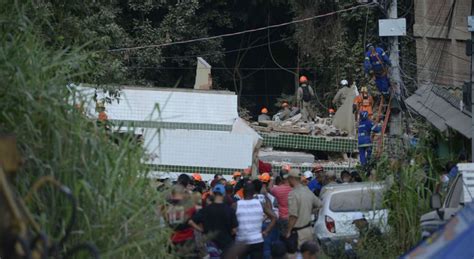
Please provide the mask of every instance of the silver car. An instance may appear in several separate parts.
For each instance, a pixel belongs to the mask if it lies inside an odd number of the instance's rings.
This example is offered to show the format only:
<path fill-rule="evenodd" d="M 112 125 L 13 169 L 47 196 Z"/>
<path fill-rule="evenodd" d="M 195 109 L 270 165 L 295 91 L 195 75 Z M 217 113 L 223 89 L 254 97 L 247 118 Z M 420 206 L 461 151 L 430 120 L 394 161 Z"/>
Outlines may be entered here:
<path fill-rule="evenodd" d="M 345 243 L 349 240 L 356 239 L 360 233 L 352 223 L 355 214 L 362 212 L 365 218 L 371 226 L 377 226 L 382 233 L 388 231 L 388 210 L 383 207 L 383 196 L 386 189 L 385 184 L 381 182 L 364 182 L 362 183 L 355 183 L 333 184 L 328 185 L 323 188 L 320 195 L 323 205 L 319 212 L 318 218 L 314 226 L 316 238 L 320 243 L 326 254 L 331 255 L 339 254 L 344 248 Z"/>

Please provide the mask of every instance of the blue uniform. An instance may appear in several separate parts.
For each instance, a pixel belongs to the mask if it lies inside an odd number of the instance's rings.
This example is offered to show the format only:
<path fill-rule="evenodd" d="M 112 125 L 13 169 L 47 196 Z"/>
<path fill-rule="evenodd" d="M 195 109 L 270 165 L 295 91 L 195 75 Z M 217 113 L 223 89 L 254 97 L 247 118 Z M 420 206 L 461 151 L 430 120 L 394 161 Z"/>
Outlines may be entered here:
<path fill-rule="evenodd" d="M 386 67 L 391 65 L 391 61 L 382 48 L 375 48 L 375 52 L 374 54 L 369 50 L 366 54 L 364 65 L 365 73 L 368 74 L 372 70 L 375 76 L 375 82 L 378 89 L 382 94 L 388 94 L 390 83 L 389 85 L 389 80 L 387 75 L 387 71 Z"/>
<path fill-rule="evenodd" d="M 366 165 L 368 160 L 369 160 L 372 152 L 371 133 L 374 132 L 380 132 L 380 126 L 376 125 L 374 125 L 372 121 L 369 119 L 363 119 L 359 122 L 358 131 L 358 144 L 359 154 L 361 165 Z"/>
<path fill-rule="evenodd" d="M 322 188 L 322 187 L 321 183 L 318 182 L 316 178 L 313 179 L 309 182 L 307 186 L 311 191 L 312 192 L 314 192 L 316 190 L 321 190 Z"/>

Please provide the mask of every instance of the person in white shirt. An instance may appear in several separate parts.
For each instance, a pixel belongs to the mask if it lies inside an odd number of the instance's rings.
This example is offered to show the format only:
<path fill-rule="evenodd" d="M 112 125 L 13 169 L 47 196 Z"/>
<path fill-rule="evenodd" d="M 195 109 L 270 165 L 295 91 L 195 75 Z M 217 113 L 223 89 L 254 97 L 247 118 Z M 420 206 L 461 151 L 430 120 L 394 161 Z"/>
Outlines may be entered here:
<path fill-rule="evenodd" d="M 276 222 L 276 217 L 270 207 L 266 206 L 263 206 L 259 199 L 255 199 L 254 196 L 256 193 L 254 184 L 251 182 L 246 182 L 243 187 L 244 199 L 237 201 L 236 213 L 238 224 L 236 239 L 236 242 L 245 245 L 244 251 L 240 254 L 239 258 L 245 258 L 258 259 L 263 258 L 264 239 L 263 238 L 269 234 Z M 262 224 L 264 220 L 264 216 L 267 216 L 270 220 L 270 222 L 266 228 L 262 232 Z"/>

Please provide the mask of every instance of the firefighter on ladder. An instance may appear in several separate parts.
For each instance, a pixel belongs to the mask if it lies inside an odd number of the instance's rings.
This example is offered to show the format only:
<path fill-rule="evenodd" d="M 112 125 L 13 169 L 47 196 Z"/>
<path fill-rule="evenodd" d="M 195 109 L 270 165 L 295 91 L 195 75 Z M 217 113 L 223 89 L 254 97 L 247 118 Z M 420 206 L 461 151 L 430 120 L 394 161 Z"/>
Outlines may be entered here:
<path fill-rule="evenodd" d="M 360 94 L 358 95 L 354 98 L 353 107 L 353 111 L 356 115 L 356 120 L 358 120 L 358 115 L 363 111 L 367 111 L 368 113 L 369 118 L 373 119 L 373 108 L 374 102 L 373 98 L 368 92 L 368 91 L 367 87 L 363 86 L 362 88 L 361 86 Z"/>
<path fill-rule="evenodd" d="M 365 60 L 364 63 L 364 68 L 366 75 L 371 74 L 374 78 L 375 83 L 378 89 L 385 98 L 388 99 L 389 91 L 390 84 L 388 76 L 388 67 L 391 66 L 391 62 L 388 56 L 382 48 L 378 47 L 374 47 L 374 45 L 370 43 L 366 45 L 367 49 Z"/>
<path fill-rule="evenodd" d="M 372 132 L 376 133 L 381 131 L 380 125 L 374 123 L 369 119 L 369 115 L 367 111 L 363 111 L 359 114 L 358 137 L 358 146 L 360 162 L 362 166 L 366 166 L 370 159 L 372 152 L 372 142 L 371 138 Z"/>

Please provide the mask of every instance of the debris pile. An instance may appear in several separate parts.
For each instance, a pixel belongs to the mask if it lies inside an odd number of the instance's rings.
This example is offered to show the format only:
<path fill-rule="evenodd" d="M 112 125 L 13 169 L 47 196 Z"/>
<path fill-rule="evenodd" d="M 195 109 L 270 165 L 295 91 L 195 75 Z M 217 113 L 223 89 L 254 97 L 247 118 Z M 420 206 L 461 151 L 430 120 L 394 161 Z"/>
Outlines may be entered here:
<path fill-rule="evenodd" d="M 348 133 L 340 130 L 333 126 L 331 118 L 323 118 L 317 117 L 315 121 L 307 122 L 303 122 L 301 119 L 301 114 L 298 114 L 288 119 L 283 121 L 268 121 L 254 122 L 250 123 L 250 126 L 257 131 L 262 132 L 277 132 L 299 134 L 319 136 L 339 136 L 344 137 L 348 136 Z"/>

